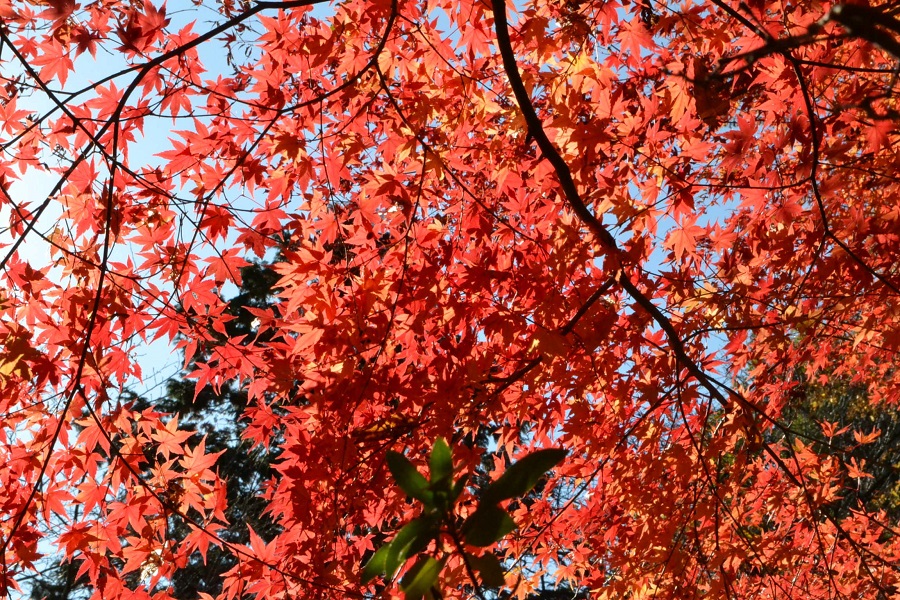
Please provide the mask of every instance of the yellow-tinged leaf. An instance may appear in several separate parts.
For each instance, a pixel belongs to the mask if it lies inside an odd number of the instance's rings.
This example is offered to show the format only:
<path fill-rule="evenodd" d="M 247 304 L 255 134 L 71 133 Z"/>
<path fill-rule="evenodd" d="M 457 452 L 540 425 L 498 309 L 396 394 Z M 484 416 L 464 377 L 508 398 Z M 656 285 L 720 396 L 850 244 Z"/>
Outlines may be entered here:
<path fill-rule="evenodd" d="M 0 365 L 0 375 L 7 378 L 15 374 L 20 378 L 27 379 L 31 377 L 31 370 L 28 364 L 23 359 L 25 358 L 24 354 L 14 355 L 11 359 L 4 360 Z"/>

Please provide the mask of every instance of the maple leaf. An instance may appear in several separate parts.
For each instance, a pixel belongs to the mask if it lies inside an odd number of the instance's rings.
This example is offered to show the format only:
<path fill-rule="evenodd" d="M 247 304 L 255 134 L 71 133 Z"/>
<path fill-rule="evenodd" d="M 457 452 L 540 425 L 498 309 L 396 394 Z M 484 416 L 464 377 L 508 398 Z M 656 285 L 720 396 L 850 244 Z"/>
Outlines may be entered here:
<path fill-rule="evenodd" d="M 872 152 L 876 152 L 883 147 L 890 148 L 892 143 L 891 139 L 891 135 L 896 133 L 896 123 L 885 120 L 877 120 L 868 129 L 867 135 L 868 149 Z"/>
<path fill-rule="evenodd" d="M 60 43 L 54 40 L 47 43 L 42 49 L 41 54 L 32 60 L 33 64 L 42 68 L 39 73 L 44 81 L 50 81 L 57 78 L 61 84 L 65 85 L 69 74 L 75 65 L 69 55 L 69 50 Z"/>
<path fill-rule="evenodd" d="M 208 479 L 212 478 L 213 474 L 209 469 L 214 466 L 217 460 L 225 451 L 208 454 L 205 451 L 205 439 L 201 439 L 199 443 L 193 450 L 189 449 L 184 449 L 184 454 L 178 463 L 187 472 L 197 477 Z"/>
<path fill-rule="evenodd" d="M 251 528 L 249 528 L 250 543 L 250 547 L 255 557 L 264 564 L 277 564 L 278 561 L 277 546 L 276 540 L 266 544 L 261 537 Z"/>
<path fill-rule="evenodd" d="M 174 417 L 165 424 L 164 428 L 154 431 L 151 435 L 151 439 L 158 443 L 156 451 L 163 456 L 163 460 L 168 460 L 172 454 L 179 455 L 184 455 L 186 451 L 183 445 L 186 440 L 193 436 L 193 432 L 184 430 L 178 430 L 178 417 Z"/>
<path fill-rule="evenodd" d="M 680 261 L 685 255 L 692 256 L 696 255 L 697 240 L 705 234 L 706 228 L 695 225 L 692 221 L 688 221 L 681 226 L 676 228 L 669 232 L 667 240 L 668 245 L 672 248 L 675 258 Z"/>
<path fill-rule="evenodd" d="M 865 466 L 865 462 L 863 459 L 859 464 L 855 458 L 851 457 L 850 462 L 846 465 L 849 478 L 857 479 L 874 478 L 874 476 L 864 471 Z"/>
<path fill-rule="evenodd" d="M 876 428 L 869 433 L 868 434 L 864 434 L 858 431 L 854 430 L 853 435 L 856 442 L 861 445 L 870 444 L 881 436 L 881 431 Z"/>

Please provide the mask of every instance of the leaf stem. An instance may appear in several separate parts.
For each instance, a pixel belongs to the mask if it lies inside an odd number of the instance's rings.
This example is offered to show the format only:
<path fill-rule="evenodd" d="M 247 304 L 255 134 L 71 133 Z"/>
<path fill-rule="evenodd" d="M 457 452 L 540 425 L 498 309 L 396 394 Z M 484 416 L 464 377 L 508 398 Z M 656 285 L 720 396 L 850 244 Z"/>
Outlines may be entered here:
<path fill-rule="evenodd" d="M 474 570 L 469 560 L 458 531 L 453 521 L 448 518 L 448 526 L 447 531 L 454 543 L 454 546 L 461 556 L 468 575 L 474 586 L 474 592 L 478 600 L 486 600 Z"/>

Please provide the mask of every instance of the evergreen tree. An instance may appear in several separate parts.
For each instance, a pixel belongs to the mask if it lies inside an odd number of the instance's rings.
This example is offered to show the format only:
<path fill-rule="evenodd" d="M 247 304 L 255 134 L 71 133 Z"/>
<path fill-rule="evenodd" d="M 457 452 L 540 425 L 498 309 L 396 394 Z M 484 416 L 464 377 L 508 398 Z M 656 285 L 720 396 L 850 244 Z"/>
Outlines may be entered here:
<path fill-rule="evenodd" d="M 793 401 L 785 408 L 784 421 L 792 432 L 789 437 L 800 440 L 821 455 L 835 455 L 846 465 L 855 464 L 868 475 L 859 479 L 854 493 L 847 493 L 831 506 L 835 516 L 845 517 L 851 510 L 884 510 L 893 522 L 900 518 L 900 413 L 896 410 L 874 404 L 865 386 L 837 378 L 821 383 L 802 377 L 793 394 Z M 835 433 L 830 436 L 826 434 L 829 429 Z"/>

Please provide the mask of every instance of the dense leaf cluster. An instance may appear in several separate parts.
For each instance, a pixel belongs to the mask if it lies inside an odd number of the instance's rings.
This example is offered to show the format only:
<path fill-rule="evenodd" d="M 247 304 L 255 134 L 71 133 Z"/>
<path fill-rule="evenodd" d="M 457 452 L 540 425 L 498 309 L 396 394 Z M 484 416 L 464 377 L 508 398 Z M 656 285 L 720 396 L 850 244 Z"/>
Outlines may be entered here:
<path fill-rule="evenodd" d="M 890 598 L 900 589 L 894 410 L 900 401 L 900 217 L 897 176 L 899 17 L 890 2 L 687 0 L 679 4 L 632 0 L 259 0 L 0 0 L 0 491 L 0 593 L 103 598 L 351 598 L 409 596 L 529 598 L 541 593 L 597 598 Z M 182 362 L 184 373 L 165 393 L 128 394 L 154 368 L 140 357 L 151 343 Z"/>

